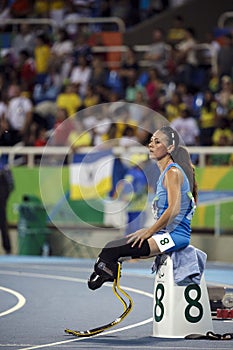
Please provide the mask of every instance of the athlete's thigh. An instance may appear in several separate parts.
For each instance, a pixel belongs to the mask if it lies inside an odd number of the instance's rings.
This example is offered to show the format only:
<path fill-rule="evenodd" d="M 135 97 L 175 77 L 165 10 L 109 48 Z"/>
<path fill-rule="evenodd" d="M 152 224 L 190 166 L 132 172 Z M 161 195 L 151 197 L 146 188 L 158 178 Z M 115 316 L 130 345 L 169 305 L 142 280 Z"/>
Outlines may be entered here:
<path fill-rule="evenodd" d="M 151 257 L 156 255 L 161 254 L 161 252 L 155 240 L 152 237 L 148 239 L 148 243 L 150 248 L 150 254 L 149 256 Z"/>

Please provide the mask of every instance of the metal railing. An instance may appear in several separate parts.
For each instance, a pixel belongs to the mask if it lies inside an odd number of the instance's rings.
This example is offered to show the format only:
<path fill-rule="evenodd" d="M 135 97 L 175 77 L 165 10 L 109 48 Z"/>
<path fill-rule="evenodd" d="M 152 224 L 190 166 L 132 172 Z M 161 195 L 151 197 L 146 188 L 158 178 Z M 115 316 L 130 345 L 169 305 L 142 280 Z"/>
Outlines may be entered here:
<path fill-rule="evenodd" d="M 231 20 L 231 28 L 233 25 L 233 11 L 228 11 L 223 13 L 222 13 L 218 19 L 217 24 L 218 22 L 218 27 L 221 28 L 225 28 L 229 25 L 226 25 L 227 21 Z"/>
<path fill-rule="evenodd" d="M 124 21 L 120 18 L 116 17 L 94 17 L 96 18 L 88 17 L 85 17 L 77 19 L 64 19 L 64 25 L 73 24 L 113 24 L 117 26 L 118 32 L 125 33 L 125 29 L 126 30 Z M 50 26 L 53 32 L 57 31 L 58 26 L 56 21 L 50 18 L 43 18 L 39 19 L 35 18 L 27 18 L 25 19 L 18 18 L 14 19 L 3 19 L 1 25 L 16 25 L 26 23 L 30 25 L 39 25 Z M 124 53 L 127 49 L 127 45 L 92 45 L 92 53 Z M 150 67 L 150 62 L 144 59 L 142 55 L 150 49 L 150 45 L 134 45 L 133 47 L 135 51 L 139 56 L 138 62 L 140 67 Z M 211 47 L 208 43 L 198 43 L 196 46 L 196 53 L 206 50 L 209 50 L 210 54 L 212 52 Z M 110 68 L 119 68 L 121 61 L 112 61 L 105 64 Z M 233 12 L 227 12 L 220 17 L 220 24 L 227 18 L 231 16 L 233 17 Z M 211 63 L 214 70 L 216 71 L 217 62 L 215 57 L 211 57 Z M 167 45 L 168 51 L 171 48 Z"/>
<path fill-rule="evenodd" d="M 69 160 L 73 153 L 72 148 L 64 146 L 63 147 L 57 146 L 33 147 L 15 146 L 13 147 L 0 147 L 0 153 L 3 154 L 8 155 L 9 159 L 8 160 L 10 166 L 15 166 L 18 164 L 15 160 L 16 156 L 26 156 L 25 164 L 29 167 L 33 167 L 36 165 L 35 160 L 35 156 L 44 156 L 48 157 L 51 156 L 51 161 L 54 156 L 61 156 L 65 157 L 68 156 L 68 163 L 69 165 Z M 187 147 L 190 155 L 198 155 L 198 162 L 197 166 L 202 167 L 206 167 L 206 159 L 208 155 L 219 154 L 233 154 L 233 146 L 217 147 L 218 146 L 203 147 L 197 146 Z M 147 148 L 143 146 L 137 147 L 130 147 L 130 153 L 146 153 L 148 152 Z M 128 149 L 124 147 L 113 147 L 113 153 L 119 156 L 123 156 Z M 94 149 L 91 147 L 81 147 L 76 153 L 87 153 Z"/>
<path fill-rule="evenodd" d="M 121 18 L 117 17 L 80 17 L 82 18 L 74 19 L 64 19 L 63 23 L 65 24 L 63 25 L 72 24 L 78 24 L 76 25 L 83 24 L 115 24 L 117 27 L 119 32 L 124 33 L 125 31 L 125 24 L 123 20 Z M 10 19 L 2 19 L 1 22 L 1 26 L 8 25 L 28 24 L 33 25 L 50 25 L 53 29 L 53 30 L 57 29 L 58 25 L 58 23 L 54 20 L 50 18 L 17 18 L 13 19 L 9 18 Z"/>

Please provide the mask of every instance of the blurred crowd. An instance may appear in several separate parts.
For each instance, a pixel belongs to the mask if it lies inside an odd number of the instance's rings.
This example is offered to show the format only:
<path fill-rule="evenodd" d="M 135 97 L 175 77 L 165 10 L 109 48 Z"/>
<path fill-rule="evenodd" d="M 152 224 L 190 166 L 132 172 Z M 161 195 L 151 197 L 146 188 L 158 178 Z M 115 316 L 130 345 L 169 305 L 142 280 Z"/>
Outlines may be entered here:
<path fill-rule="evenodd" d="M 48 18 L 53 19 L 57 26 L 62 26 L 67 19 L 78 19 L 82 17 L 117 17 L 122 19 L 127 27 L 130 27 L 169 8 L 181 5 L 190 0 L 48 0 L 2 0 L 0 4 L 0 19 L 11 18 Z M 70 25 L 69 28 L 72 32 L 76 30 L 76 25 Z"/>
<path fill-rule="evenodd" d="M 48 1 L 20 1 L 29 5 L 27 12 L 18 6 L 17 10 L 22 11 L 21 17 L 29 16 L 39 18 L 49 16 L 60 24 L 51 32 L 51 28 L 26 24 L 18 24 L 16 33 L 12 38 L 10 48 L 1 50 L 0 71 L 0 145 L 11 146 L 21 143 L 26 146 L 43 146 L 53 134 L 53 145 L 78 147 L 85 146 L 95 146 L 106 140 L 111 140 L 111 145 L 129 146 L 135 142 L 146 145 L 150 136 L 150 122 L 147 118 L 147 108 L 163 115 L 179 133 L 187 146 L 233 146 L 233 42 L 231 30 L 217 39 L 212 33 L 207 33 L 205 43 L 199 43 L 192 28 L 188 28 L 182 16 L 176 16 L 169 30 L 165 32 L 160 28 L 155 28 L 151 36 L 151 43 L 143 54 L 135 51 L 133 47 L 126 47 L 118 66 L 113 69 L 109 66 L 103 53 L 95 53 L 90 42 L 91 31 L 102 30 L 91 25 L 83 28 L 76 25 L 62 26 L 65 16 L 115 16 L 126 1 L 50 1 L 55 8 L 48 8 Z M 233 160 L 230 154 L 209 156 L 209 164 L 219 165 L 232 164 Z M 97 107 L 103 103 L 117 103 L 118 108 L 108 113 Z M 16 9 L 9 8 L 9 0 L 2 5 L 2 15 L 8 10 L 5 16 L 14 16 Z M 167 6 L 166 1 L 161 1 L 161 10 Z M 2 32 L 7 32 L 7 26 L 2 28 Z M 61 127 L 65 120 L 65 130 Z M 132 106 L 126 108 L 125 102 Z M 78 121 L 78 126 L 73 124 Z"/>

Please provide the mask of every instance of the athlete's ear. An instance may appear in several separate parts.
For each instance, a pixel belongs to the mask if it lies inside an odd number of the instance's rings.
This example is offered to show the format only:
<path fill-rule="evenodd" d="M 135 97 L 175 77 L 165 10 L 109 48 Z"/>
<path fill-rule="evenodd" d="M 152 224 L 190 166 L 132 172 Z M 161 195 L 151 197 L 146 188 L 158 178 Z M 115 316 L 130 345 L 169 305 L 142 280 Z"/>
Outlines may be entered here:
<path fill-rule="evenodd" d="M 169 147 L 168 145 L 167 151 L 169 154 L 173 152 L 175 148 L 175 146 L 174 145 L 170 145 Z"/>

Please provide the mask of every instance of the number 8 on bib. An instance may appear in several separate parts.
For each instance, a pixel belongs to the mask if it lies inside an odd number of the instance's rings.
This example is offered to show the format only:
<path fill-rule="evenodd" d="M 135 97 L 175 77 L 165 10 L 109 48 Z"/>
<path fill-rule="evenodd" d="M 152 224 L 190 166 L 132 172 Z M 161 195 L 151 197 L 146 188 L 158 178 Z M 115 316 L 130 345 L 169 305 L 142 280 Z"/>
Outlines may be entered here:
<path fill-rule="evenodd" d="M 167 232 L 163 234 L 157 234 L 153 235 L 153 238 L 157 244 L 161 252 L 167 251 L 169 249 L 175 246 L 175 244 L 172 238 L 168 232 Z"/>

